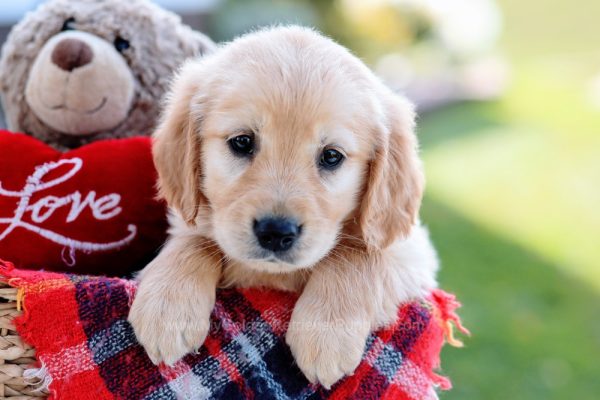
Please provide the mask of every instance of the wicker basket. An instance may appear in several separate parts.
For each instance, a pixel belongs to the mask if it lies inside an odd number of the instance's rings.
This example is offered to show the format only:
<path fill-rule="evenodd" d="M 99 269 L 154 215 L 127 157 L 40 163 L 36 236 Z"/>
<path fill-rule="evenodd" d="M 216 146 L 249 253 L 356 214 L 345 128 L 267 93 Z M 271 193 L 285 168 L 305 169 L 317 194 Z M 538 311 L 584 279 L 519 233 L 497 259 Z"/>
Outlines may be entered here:
<path fill-rule="evenodd" d="M 47 392 L 41 388 L 43 383 L 40 379 L 30 375 L 33 370 L 31 369 L 35 361 L 35 350 L 23 342 L 16 331 L 12 319 L 22 313 L 17 308 L 17 290 L 0 281 L 0 399 L 14 400 L 39 399 L 47 396 Z"/>

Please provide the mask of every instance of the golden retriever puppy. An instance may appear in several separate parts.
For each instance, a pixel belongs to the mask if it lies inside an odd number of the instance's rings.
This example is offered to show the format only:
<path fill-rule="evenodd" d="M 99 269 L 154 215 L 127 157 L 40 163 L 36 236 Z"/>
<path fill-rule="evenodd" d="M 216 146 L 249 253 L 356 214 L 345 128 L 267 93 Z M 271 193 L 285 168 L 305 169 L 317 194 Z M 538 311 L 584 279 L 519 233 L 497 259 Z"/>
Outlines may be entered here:
<path fill-rule="evenodd" d="M 128 319 L 153 362 L 171 364 L 201 346 L 208 332 L 217 286 L 259 286 L 301 292 L 285 337 L 298 365 L 308 379 L 328 387 L 358 367 L 369 332 L 393 322 L 400 302 L 425 296 L 436 284 L 437 259 L 426 232 L 417 219 L 424 182 L 414 129 L 413 106 L 384 86 L 363 63 L 341 46 L 311 30 L 298 27 L 277 27 L 249 34 L 221 47 L 211 56 L 187 62 L 176 76 L 160 126 L 155 133 L 154 156 L 159 175 L 159 190 L 172 209 L 170 238 L 159 255 L 139 274 L 139 288 Z"/>

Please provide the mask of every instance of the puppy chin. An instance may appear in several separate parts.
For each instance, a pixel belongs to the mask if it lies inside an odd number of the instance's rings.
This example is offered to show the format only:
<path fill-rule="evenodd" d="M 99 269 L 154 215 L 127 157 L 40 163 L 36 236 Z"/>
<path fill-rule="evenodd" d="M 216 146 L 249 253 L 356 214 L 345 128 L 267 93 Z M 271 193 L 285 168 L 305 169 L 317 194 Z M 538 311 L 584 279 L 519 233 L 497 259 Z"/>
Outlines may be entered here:
<path fill-rule="evenodd" d="M 295 271 L 301 269 L 309 268 L 310 264 L 306 266 L 293 264 L 279 260 L 275 259 L 273 261 L 251 260 L 241 260 L 245 266 L 249 268 L 258 272 L 277 273 L 287 273 Z"/>
<path fill-rule="evenodd" d="M 278 273 L 286 273 L 308 268 L 315 264 L 318 260 L 307 260 L 306 257 L 302 257 L 302 253 L 297 251 L 292 251 L 288 253 L 277 255 L 259 248 L 253 246 L 249 246 L 243 249 L 239 247 L 235 247 L 231 252 L 225 251 L 228 256 L 246 267 L 257 272 Z"/>
<path fill-rule="evenodd" d="M 248 257 L 232 257 L 241 262 L 249 268 L 259 272 L 278 273 L 284 273 L 311 268 L 327 255 L 333 246 L 324 246 L 322 245 L 317 248 L 312 248 L 309 250 L 300 248 L 281 255 L 277 255 L 257 249 L 256 252 L 250 251 Z"/>
<path fill-rule="evenodd" d="M 307 256 L 300 251 L 295 251 L 280 255 L 276 255 L 261 249 L 247 248 L 243 250 L 236 245 L 229 249 L 222 247 L 222 248 L 229 258 L 254 271 L 264 273 L 288 273 L 303 269 L 309 269 L 327 254 Z"/>

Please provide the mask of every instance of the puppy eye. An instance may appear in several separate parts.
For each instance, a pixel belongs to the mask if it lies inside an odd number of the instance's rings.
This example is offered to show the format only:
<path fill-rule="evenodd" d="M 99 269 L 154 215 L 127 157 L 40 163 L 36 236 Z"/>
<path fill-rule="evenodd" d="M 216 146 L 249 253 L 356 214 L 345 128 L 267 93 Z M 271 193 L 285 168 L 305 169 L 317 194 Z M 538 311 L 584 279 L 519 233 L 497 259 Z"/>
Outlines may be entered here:
<path fill-rule="evenodd" d="M 64 22 L 62 26 L 61 31 L 75 30 L 75 26 L 74 28 L 75 23 L 75 19 L 72 17 L 64 21 Z"/>
<path fill-rule="evenodd" d="M 246 157 L 251 156 L 254 152 L 255 147 L 254 144 L 254 140 L 252 136 L 248 135 L 239 135 L 228 140 L 229 145 L 232 151 L 237 155 L 242 157 Z"/>
<path fill-rule="evenodd" d="M 325 169 L 332 170 L 338 168 L 341 164 L 345 158 L 343 154 L 339 151 L 335 149 L 331 148 L 325 148 L 321 154 L 319 162 L 319 166 Z"/>
<path fill-rule="evenodd" d="M 130 45 L 129 41 L 126 40 L 119 36 L 117 36 L 114 41 L 114 45 L 117 51 L 121 52 L 129 48 L 131 46 Z"/>

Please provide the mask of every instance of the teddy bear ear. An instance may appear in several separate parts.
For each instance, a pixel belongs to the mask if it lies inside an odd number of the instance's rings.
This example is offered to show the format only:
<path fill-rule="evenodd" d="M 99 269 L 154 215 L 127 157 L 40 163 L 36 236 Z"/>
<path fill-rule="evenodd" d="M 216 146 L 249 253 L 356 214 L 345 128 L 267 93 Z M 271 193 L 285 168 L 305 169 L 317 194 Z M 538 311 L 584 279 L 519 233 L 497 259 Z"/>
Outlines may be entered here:
<path fill-rule="evenodd" d="M 194 38 L 197 43 L 198 49 L 198 55 L 203 56 L 211 53 L 215 51 L 217 46 L 210 38 L 203 34 L 195 31 L 194 34 Z"/>

